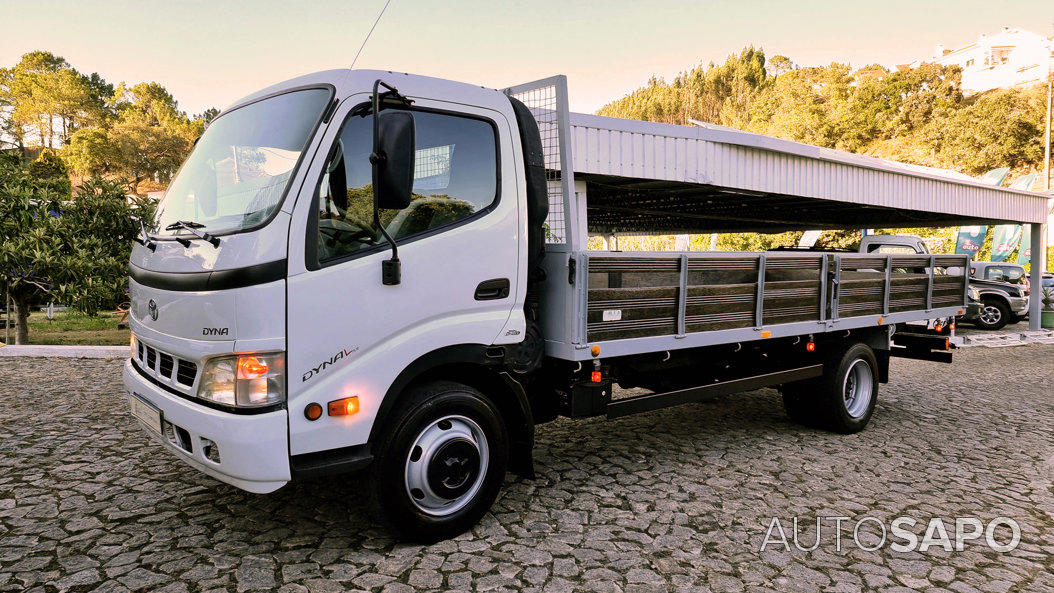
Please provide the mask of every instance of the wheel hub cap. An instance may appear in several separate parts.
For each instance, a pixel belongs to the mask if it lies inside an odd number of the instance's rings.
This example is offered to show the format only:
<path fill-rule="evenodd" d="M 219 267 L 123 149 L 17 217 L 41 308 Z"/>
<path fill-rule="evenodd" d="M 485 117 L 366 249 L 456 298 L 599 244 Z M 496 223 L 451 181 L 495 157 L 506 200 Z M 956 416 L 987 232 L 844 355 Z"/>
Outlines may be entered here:
<path fill-rule="evenodd" d="M 859 418 L 865 415 L 871 403 L 874 389 L 872 372 L 868 363 L 863 359 L 856 359 L 850 366 L 844 381 L 843 388 L 844 405 L 847 412 L 852 418 Z"/>
<path fill-rule="evenodd" d="M 486 475 L 489 462 L 489 448 L 485 433 L 475 421 L 464 416 L 450 415 L 439 419 L 426 426 L 416 437 L 408 452 L 405 467 L 405 485 L 411 501 L 422 512 L 434 516 L 444 516 L 452 514 L 465 507 L 479 491 Z"/>
<path fill-rule="evenodd" d="M 984 323 L 991 324 L 997 323 L 1001 317 L 1001 312 L 996 306 L 986 305 L 982 311 L 981 318 Z"/>
<path fill-rule="evenodd" d="M 427 472 L 428 483 L 435 493 L 445 498 L 455 498 L 466 492 L 471 486 L 480 469 L 480 461 L 479 452 L 471 441 L 463 439 L 449 441 L 443 444 L 433 457 Z"/>

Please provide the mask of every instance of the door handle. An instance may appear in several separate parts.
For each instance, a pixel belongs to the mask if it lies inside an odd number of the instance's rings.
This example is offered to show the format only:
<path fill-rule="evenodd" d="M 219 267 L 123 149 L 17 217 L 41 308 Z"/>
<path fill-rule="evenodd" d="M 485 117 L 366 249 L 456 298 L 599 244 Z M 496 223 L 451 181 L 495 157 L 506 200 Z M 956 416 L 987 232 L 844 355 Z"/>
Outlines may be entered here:
<path fill-rule="evenodd" d="M 481 282 L 476 288 L 474 297 L 476 301 L 502 299 L 508 297 L 510 290 L 510 282 L 508 278 L 498 278 Z"/>

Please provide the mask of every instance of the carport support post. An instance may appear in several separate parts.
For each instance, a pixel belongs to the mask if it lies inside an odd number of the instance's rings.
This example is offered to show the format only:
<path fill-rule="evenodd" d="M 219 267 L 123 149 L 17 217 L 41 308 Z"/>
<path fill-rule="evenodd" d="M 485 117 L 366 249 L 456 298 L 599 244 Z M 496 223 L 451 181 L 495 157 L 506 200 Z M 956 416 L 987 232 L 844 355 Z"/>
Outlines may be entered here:
<path fill-rule="evenodd" d="M 1045 247 L 1046 231 L 1046 225 L 1041 223 L 1032 223 L 1031 228 L 1031 254 L 1030 258 L 1031 270 L 1030 282 L 1031 294 L 1029 305 L 1029 329 L 1035 331 L 1041 329 L 1042 280 L 1043 273 L 1046 267 L 1046 251 Z"/>

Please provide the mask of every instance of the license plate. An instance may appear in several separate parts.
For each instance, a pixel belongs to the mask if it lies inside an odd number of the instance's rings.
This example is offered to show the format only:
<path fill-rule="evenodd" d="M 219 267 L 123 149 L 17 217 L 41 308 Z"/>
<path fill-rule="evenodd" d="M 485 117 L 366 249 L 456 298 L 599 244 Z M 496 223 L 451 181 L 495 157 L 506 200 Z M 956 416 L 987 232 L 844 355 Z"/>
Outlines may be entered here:
<path fill-rule="evenodd" d="M 137 418 L 146 424 L 152 430 L 159 434 L 162 432 L 161 423 L 161 411 L 150 403 L 136 394 L 132 393 L 129 398 L 131 413 Z"/>

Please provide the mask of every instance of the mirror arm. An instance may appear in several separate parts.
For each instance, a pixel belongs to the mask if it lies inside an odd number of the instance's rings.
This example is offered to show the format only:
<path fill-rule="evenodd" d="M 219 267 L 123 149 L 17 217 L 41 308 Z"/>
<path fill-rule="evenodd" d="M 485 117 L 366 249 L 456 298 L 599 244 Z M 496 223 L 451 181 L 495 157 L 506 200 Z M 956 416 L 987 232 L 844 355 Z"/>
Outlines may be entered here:
<path fill-rule="evenodd" d="M 377 179 L 374 174 L 373 187 L 373 221 L 379 231 L 391 245 L 392 255 L 390 259 L 382 261 L 382 284 L 387 285 L 397 285 L 401 283 L 401 263 L 398 257 L 397 245 L 394 238 L 390 236 L 385 227 L 381 224 L 379 216 Z M 372 103 L 373 150 L 369 158 L 374 171 L 376 171 L 377 166 L 386 159 L 386 155 L 381 154 L 379 144 L 379 120 L 380 102 L 378 90 L 381 85 L 397 94 L 395 89 L 378 78 L 373 85 Z"/>

